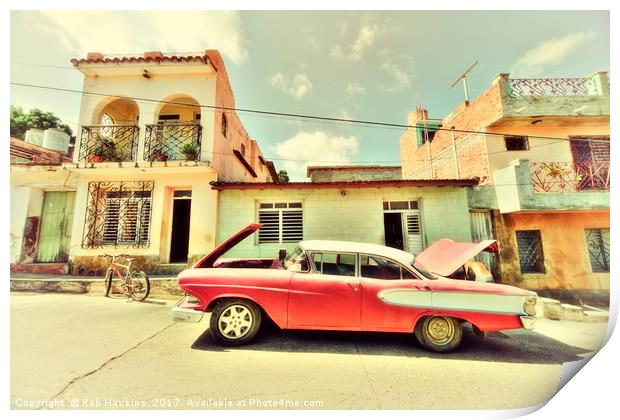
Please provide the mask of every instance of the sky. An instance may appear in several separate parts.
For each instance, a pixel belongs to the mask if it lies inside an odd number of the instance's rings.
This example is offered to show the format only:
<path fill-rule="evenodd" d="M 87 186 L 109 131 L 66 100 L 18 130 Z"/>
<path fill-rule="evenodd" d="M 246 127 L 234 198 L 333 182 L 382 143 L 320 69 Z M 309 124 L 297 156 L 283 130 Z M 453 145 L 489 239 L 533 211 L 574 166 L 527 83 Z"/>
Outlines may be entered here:
<path fill-rule="evenodd" d="M 81 90 L 83 75 L 71 67 L 70 59 L 84 57 L 89 50 L 110 54 L 139 53 L 146 51 L 191 52 L 218 49 L 224 57 L 238 107 L 290 113 L 407 124 L 407 114 L 421 104 L 428 110 L 430 118 L 442 118 L 464 99 L 461 85 L 451 89 L 452 82 L 475 60 L 480 61 L 469 76 L 470 99 L 480 95 L 498 73 L 510 73 L 512 77 L 585 77 L 597 71 L 609 70 L 609 13 L 604 11 L 374 11 L 283 12 L 273 11 L 127 12 L 13 11 L 11 15 L 11 81 Z M 247 132 L 258 142 L 265 157 L 274 161 L 276 169 L 286 169 L 294 180 L 304 180 L 306 165 L 363 164 L 399 165 L 399 141 L 404 129 L 371 127 L 347 123 L 321 122 L 239 113 Z M 10 104 L 53 112 L 76 130 L 79 117 L 80 95 L 11 86 Z"/>

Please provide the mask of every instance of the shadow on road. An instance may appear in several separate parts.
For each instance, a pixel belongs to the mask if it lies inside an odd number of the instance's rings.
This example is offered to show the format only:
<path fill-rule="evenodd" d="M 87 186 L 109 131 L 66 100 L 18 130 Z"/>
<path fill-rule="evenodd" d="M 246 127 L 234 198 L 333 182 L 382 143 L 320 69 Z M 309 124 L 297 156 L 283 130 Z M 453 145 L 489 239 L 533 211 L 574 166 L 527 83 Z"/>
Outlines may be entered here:
<path fill-rule="evenodd" d="M 353 332 L 279 330 L 277 327 L 270 326 L 263 329 L 252 344 L 240 347 L 244 350 L 280 352 L 332 353 L 416 357 L 451 360 L 495 361 L 509 363 L 556 364 L 584 359 L 582 354 L 590 352 L 591 350 L 568 345 L 533 331 L 517 330 L 498 333 L 490 333 L 486 340 L 479 339 L 470 328 L 465 327 L 461 346 L 454 353 L 440 354 L 426 351 L 417 342 L 412 334 Z M 203 351 L 228 351 L 229 348 L 221 346 L 212 340 L 208 328 L 192 345 L 193 349 Z"/>

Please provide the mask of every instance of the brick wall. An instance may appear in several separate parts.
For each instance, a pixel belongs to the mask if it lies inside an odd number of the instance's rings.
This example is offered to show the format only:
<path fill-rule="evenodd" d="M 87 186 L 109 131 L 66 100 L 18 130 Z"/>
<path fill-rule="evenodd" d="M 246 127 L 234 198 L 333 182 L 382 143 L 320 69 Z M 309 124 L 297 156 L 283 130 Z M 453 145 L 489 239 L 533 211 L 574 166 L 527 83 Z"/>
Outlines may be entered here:
<path fill-rule="evenodd" d="M 470 133 L 453 132 L 443 130 L 436 133 L 431 143 L 430 149 L 432 160 L 432 177 L 438 178 L 445 177 L 451 178 L 456 176 L 454 158 L 451 151 L 453 143 L 452 135 L 457 146 L 457 158 L 459 162 L 460 178 L 479 176 L 482 184 L 490 182 L 490 173 L 484 136 L 476 135 L 473 139 Z M 494 82 L 488 90 L 469 104 L 462 103 L 453 110 L 442 122 L 442 128 L 472 131 L 484 130 L 487 126 L 501 117 L 502 109 L 500 86 L 499 82 Z M 400 141 L 403 178 L 429 177 L 431 173 L 429 169 L 431 165 L 426 144 L 418 148 L 416 142 L 416 129 L 408 129 L 402 136 Z"/>

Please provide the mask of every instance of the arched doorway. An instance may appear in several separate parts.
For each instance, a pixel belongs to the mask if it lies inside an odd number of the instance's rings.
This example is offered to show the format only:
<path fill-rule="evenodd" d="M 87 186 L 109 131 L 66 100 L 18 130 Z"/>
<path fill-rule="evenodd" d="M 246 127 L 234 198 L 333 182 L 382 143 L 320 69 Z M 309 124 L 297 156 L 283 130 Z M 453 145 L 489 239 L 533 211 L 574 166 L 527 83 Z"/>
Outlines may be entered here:
<path fill-rule="evenodd" d="M 145 146 L 145 159 L 150 161 L 181 160 L 198 160 L 200 153 L 201 127 L 200 125 L 201 109 L 197 101 L 188 95 L 175 95 L 164 100 L 155 113 L 155 124 L 147 126 L 147 140 Z"/>
<path fill-rule="evenodd" d="M 134 100 L 122 98 L 107 98 L 98 106 L 93 115 L 93 126 L 82 126 L 82 143 L 80 149 L 80 158 L 93 162 L 110 161 L 134 161 L 137 154 L 138 139 L 139 133 L 138 122 L 140 111 L 138 105 Z"/>

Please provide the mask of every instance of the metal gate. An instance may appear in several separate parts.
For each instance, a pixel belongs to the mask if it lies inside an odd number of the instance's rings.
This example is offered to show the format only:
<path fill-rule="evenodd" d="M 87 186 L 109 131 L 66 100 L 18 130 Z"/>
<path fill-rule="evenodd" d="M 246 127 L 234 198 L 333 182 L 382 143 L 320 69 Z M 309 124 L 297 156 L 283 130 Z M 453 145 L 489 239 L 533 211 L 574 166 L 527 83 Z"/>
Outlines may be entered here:
<path fill-rule="evenodd" d="M 470 211 L 470 217 L 472 237 L 472 241 L 477 243 L 478 242 L 489 239 L 495 239 L 492 222 L 491 212 L 487 210 L 480 211 Z M 497 262 L 496 258 L 496 254 L 485 252 L 480 252 L 474 259 L 485 264 L 494 275 L 497 280 L 496 267 Z"/>

